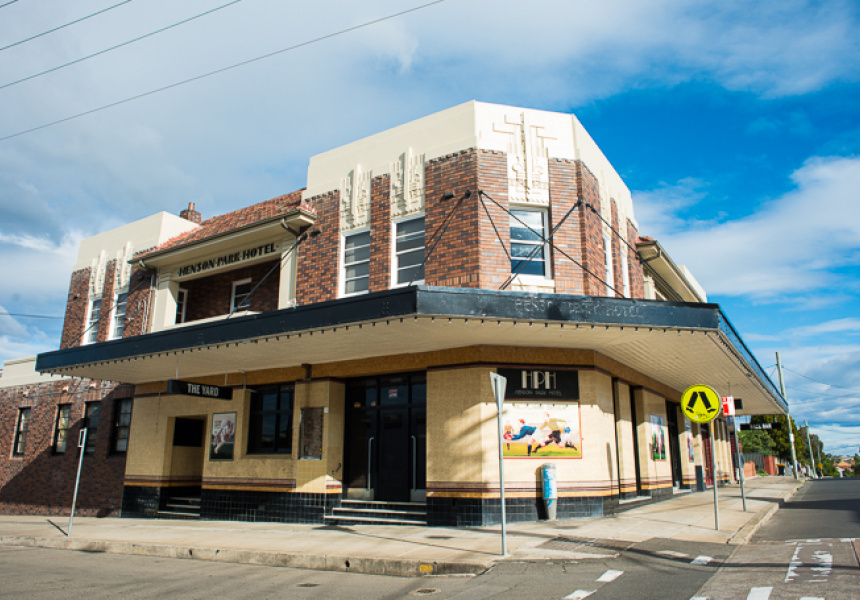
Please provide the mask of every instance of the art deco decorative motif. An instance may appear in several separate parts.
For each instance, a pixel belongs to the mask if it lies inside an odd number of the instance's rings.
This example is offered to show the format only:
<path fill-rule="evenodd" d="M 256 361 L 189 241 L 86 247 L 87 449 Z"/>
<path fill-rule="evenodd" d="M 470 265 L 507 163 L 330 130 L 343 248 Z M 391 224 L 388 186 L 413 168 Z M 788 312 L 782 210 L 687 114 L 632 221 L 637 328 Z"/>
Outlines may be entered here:
<path fill-rule="evenodd" d="M 391 164 L 391 217 L 396 218 L 423 212 L 425 203 L 424 182 L 424 154 L 414 155 L 411 146 L 405 153 L 401 154 L 397 161 Z"/>
<path fill-rule="evenodd" d="M 549 187 L 548 160 L 545 139 L 555 139 L 545 134 L 545 127 L 533 124 L 532 117 L 522 112 L 519 121 L 512 121 L 506 117 L 504 123 L 493 125 L 496 132 L 510 134 L 508 154 L 508 188 L 510 203 L 529 204 L 545 206 L 549 204 Z"/>
<path fill-rule="evenodd" d="M 99 255 L 99 257 L 92 260 L 91 265 L 89 287 L 89 293 L 90 297 L 93 297 L 101 295 L 103 289 L 106 272 L 106 258 L 105 253 L 103 250 Z"/>
<path fill-rule="evenodd" d="M 368 226 L 370 219 L 370 197 L 371 175 L 370 171 L 363 171 L 361 165 L 357 165 L 346 178 L 342 179 L 340 194 L 340 227 L 342 232 Z"/>
<path fill-rule="evenodd" d="M 131 260 L 133 253 L 132 244 L 131 242 L 127 242 L 123 250 L 117 252 L 116 261 L 116 280 L 115 285 L 116 289 L 121 290 L 126 289 L 128 286 L 131 272 L 131 265 L 129 261 Z"/>

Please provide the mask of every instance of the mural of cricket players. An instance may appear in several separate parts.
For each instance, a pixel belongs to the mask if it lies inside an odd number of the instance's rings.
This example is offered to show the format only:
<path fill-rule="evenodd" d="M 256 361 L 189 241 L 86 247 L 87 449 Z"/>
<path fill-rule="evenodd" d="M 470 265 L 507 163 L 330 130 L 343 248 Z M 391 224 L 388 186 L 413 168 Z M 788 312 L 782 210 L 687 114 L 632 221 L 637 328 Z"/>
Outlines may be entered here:
<path fill-rule="evenodd" d="M 503 415 L 503 436 L 504 440 L 503 455 L 509 458 L 582 458 L 579 404 L 575 402 L 564 404 L 539 404 L 523 403 L 506 406 Z"/>

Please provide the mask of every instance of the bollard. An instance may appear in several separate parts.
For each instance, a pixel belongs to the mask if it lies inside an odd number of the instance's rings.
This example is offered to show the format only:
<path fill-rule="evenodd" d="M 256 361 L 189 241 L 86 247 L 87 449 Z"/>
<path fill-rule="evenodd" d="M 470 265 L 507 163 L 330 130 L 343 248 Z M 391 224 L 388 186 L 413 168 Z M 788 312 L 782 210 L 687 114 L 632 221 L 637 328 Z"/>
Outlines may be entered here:
<path fill-rule="evenodd" d="M 543 496 L 544 503 L 548 520 L 555 520 L 557 512 L 557 487 L 556 468 L 555 464 L 549 463 L 544 463 L 541 468 L 541 472 Z"/>

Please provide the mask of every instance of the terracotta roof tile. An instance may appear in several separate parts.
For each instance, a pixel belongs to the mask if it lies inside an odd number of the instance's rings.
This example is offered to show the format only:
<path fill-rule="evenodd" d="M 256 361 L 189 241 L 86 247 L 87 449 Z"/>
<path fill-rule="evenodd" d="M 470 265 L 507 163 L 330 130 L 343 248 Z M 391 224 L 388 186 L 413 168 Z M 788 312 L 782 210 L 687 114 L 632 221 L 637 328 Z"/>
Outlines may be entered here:
<path fill-rule="evenodd" d="M 308 204 L 302 201 L 303 189 L 278 197 L 225 214 L 213 217 L 202 222 L 198 228 L 175 237 L 154 248 L 148 249 L 135 257 L 141 258 L 153 253 L 179 247 L 204 240 L 240 227 L 271 218 L 298 208 L 302 208 L 312 212 L 316 212 Z"/>

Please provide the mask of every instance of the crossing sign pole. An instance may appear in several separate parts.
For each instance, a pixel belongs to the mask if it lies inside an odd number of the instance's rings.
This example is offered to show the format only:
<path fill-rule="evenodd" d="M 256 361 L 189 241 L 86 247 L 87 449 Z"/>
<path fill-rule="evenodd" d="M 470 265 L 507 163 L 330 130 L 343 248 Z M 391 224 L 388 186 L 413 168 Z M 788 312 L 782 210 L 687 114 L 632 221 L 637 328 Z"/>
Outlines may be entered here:
<path fill-rule="evenodd" d="M 720 414 L 722 406 L 720 395 L 707 385 L 698 384 L 689 387 L 682 395 L 681 408 L 686 417 L 695 422 L 702 424 L 710 423 Z M 719 530 L 718 484 L 717 475 L 717 458 L 714 443 L 714 428 L 710 427 L 710 448 L 713 466 L 712 473 L 714 496 L 715 520 L 715 529 Z"/>

